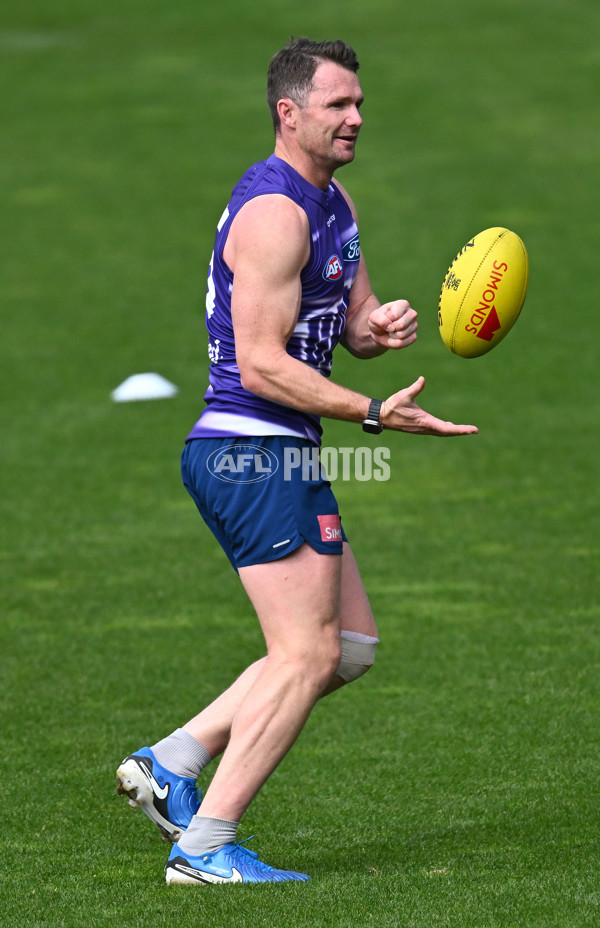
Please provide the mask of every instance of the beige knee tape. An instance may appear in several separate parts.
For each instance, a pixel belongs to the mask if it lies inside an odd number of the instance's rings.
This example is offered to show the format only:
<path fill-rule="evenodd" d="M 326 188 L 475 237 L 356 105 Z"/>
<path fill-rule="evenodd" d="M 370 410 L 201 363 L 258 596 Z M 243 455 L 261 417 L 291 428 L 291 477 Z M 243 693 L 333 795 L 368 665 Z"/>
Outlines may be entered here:
<path fill-rule="evenodd" d="M 341 677 L 346 683 L 352 682 L 364 674 L 373 665 L 375 657 L 375 648 L 379 639 L 357 633 L 341 631 L 341 660 L 336 672 L 337 676 Z"/>

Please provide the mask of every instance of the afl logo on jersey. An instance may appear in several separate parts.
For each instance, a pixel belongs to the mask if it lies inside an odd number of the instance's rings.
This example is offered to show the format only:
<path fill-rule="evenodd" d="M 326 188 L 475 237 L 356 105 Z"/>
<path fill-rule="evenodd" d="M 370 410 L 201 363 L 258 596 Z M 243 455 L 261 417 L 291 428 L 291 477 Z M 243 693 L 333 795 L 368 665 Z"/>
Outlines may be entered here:
<path fill-rule="evenodd" d="M 341 278 L 343 274 L 343 266 L 340 258 L 336 255 L 332 255 L 328 260 L 323 271 L 323 278 L 326 280 L 337 280 Z"/>

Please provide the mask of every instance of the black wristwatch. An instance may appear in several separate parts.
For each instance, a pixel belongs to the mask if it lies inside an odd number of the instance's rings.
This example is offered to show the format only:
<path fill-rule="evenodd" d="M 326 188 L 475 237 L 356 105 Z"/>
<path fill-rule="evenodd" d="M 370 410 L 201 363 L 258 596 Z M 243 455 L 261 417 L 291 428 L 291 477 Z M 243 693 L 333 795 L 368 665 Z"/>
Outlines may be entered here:
<path fill-rule="evenodd" d="M 373 434 L 380 434 L 383 430 L 383 426 L 380 421 L 379 417 L 382 404 L 382 401 L 375 399 L 371 399 L 367 417 L 363 422 L 362 427 L 365 432 Z"/>

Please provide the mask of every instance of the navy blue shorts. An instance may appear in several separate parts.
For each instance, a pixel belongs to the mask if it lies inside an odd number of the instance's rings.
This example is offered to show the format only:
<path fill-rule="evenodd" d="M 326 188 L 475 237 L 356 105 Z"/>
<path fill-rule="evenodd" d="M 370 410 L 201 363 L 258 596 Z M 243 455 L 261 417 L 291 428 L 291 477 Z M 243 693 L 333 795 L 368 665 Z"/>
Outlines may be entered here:
<path fill-rule="evenodd" d="M 213 438 L 193 439 L 186 444 L 182 456 L 182 475 L 184 484 L 203 518 L 223 548 L 234 568 L 269 562 L 285 556 L 306 542 L 319 553 L 342 555 L 342 542 L 347 540 L 341 524 L 337 503 L 329 482 L 320 472 L 317 447 L 307 440 L 282 436 L 254 436 L 241 438 Z"/>

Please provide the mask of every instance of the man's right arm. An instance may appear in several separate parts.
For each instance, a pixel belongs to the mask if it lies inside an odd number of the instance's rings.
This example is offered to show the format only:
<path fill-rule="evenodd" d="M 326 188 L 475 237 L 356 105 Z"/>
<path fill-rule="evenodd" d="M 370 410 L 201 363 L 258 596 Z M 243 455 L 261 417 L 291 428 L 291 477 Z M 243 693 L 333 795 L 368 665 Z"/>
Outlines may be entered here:
<path fill-rule="evenodd" d="M 224 259 L 234 274 L 231 307 L 236 347 L 236 358 L 244 388 L 270 400 L 316 415 L 359 422 L 367 416 L 369 399 L 330 381 L 315 369 L 288 354 L 287 345 L 298 319 L 301 302 L 301 273 L 310 256 L 310 233 L 306 213 L 286 196 L 276 194 L 261 196 L 247 202 L 234 219 L 223 253 Z"/>
<path fill-rule="evenodd" d="M 367 416 L 370 398 L 333 382 L 311 367 L 288 354 L 287 345 L 296 325 L 301 305 L 301 273 L 309 258 L 310 244 L 308 220 L 303 210 L 287 197 L 277 194 L 269 194 L 249 200 L 234 218 L 222 256 L 234 274 L 231 304 L 232 320 L 236 345 L 236 358 L 244 388 L 269 400 L 323 417 L 362 422 Z M 395 394 L 383 403 L 381 420 L 386 428 L 419 433 L 444 435 L 466 434 L 477 429 L 442 421 L 420 409 L 414 400 L 423 387 L 424 381 Z"/>

